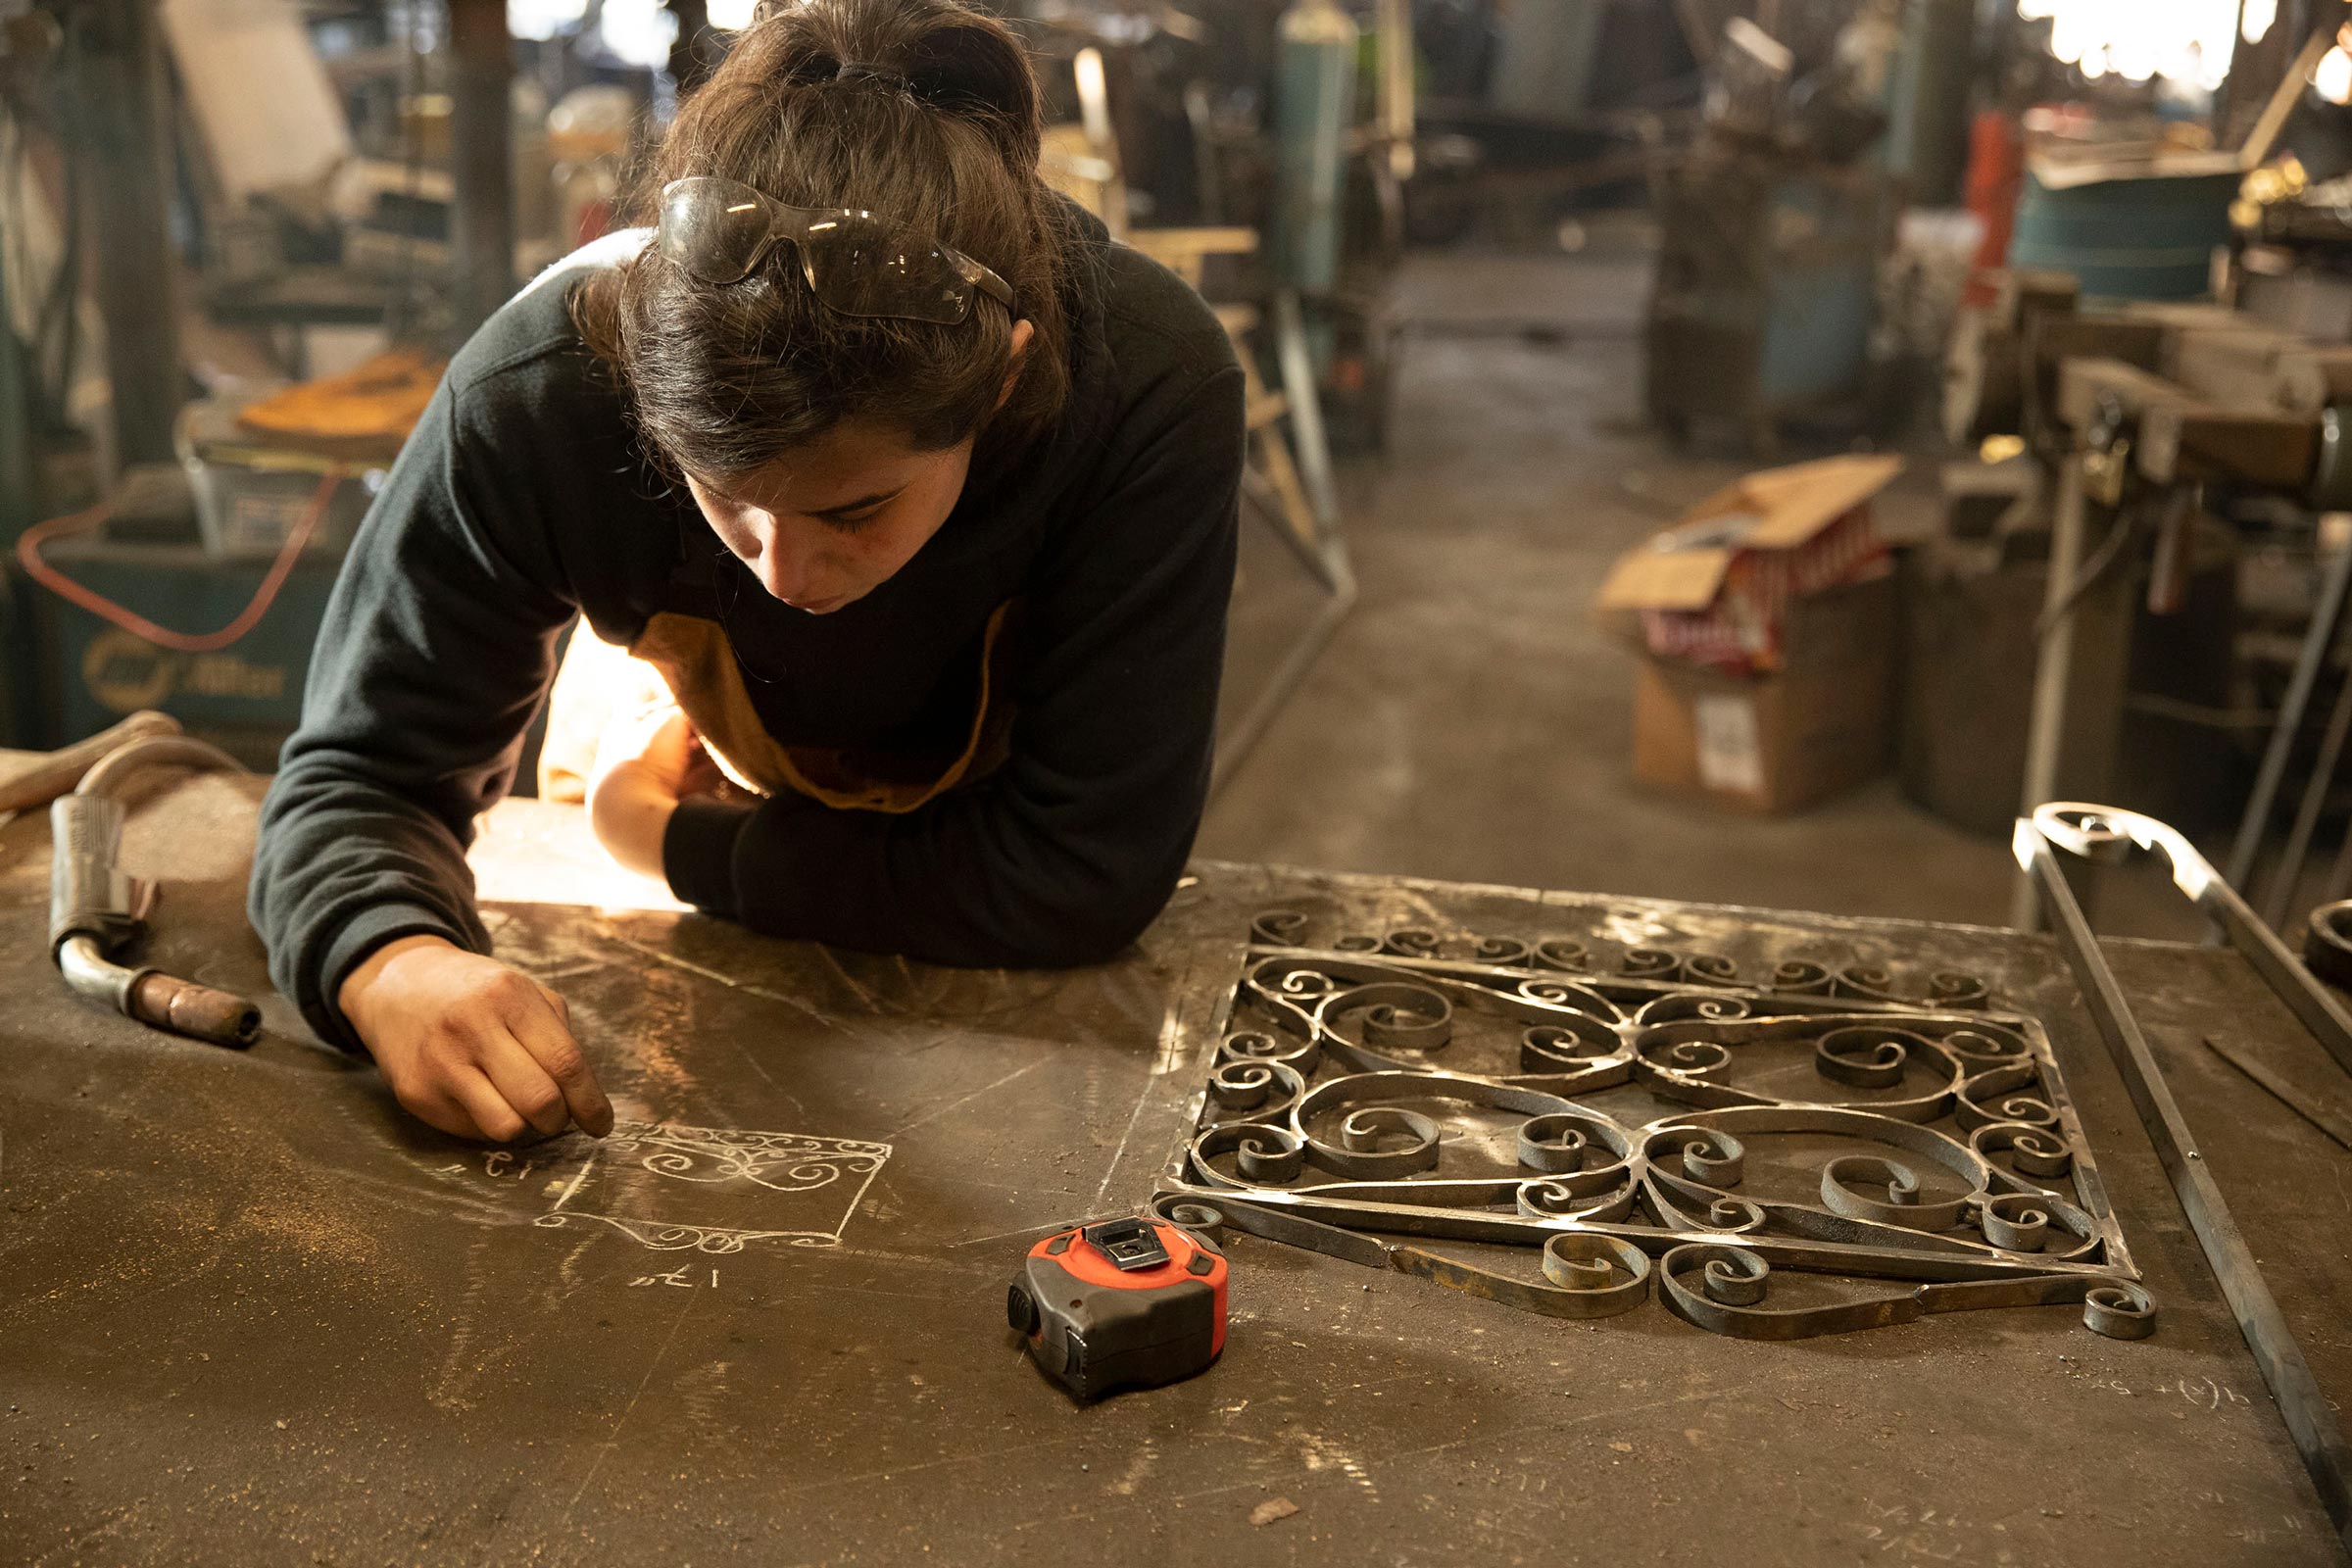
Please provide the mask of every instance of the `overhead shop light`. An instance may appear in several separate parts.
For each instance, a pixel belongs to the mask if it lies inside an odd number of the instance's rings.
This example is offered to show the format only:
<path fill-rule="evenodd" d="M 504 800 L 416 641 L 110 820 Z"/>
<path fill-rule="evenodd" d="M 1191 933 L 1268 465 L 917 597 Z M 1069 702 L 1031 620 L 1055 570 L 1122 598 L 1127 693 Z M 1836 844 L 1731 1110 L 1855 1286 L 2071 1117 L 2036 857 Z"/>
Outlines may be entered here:
<path fill-rule="evenodd" d="M 2212 92 L 2226 78 L 2240 22 L 2239 0 L 2017 0 L 2020 19 L 2051 22 L 2050 51 L 2060 62 L 2078 67 L 2092 80 L 2112 74 L 2136 83 L 2156 77 Z M 2275 0 L 2248 0 L 2244 24 L 2253 37 L 2258 5 L 2275 12 Z"/>

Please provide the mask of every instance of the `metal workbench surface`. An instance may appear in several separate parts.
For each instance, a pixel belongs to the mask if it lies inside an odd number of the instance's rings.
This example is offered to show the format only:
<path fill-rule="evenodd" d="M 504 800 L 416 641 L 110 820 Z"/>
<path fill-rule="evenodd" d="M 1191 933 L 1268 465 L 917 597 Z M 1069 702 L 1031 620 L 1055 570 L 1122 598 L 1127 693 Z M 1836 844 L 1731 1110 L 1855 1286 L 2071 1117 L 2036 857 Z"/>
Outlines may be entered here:
<path fill-rule="evenodd" d="M 806 1148 L 805 1186 L 709 1210 L 556 1145 L 507 1154 L 445 1139 L 399 1113 L 370 1068 L 318 1048 L 274 996 L 266 1040 L 246 1055 L 160 1037 L 69 997 L 43 959 L 46 824 L 27 818 L 0 843 L 0 1563 L 465 1563 L 1212 1560 L 2102 1563 L 2334 1562 L 2340 1550 L 2054 949 L 2013 933 L 1203 864 L 1134 953 L 1071 973 L 965 973 L 764 940 L 696 915 L 545 903 L 495 905 L 501 954 L 561 990 L 621 1115 L 730 1147 Z M 1786 1346 L 1716 1339 L 1653 1307 L 1594 1324 L 1556 1321 L 1235 1236 L 1232 1331 L 1221 1364 L 1193 1382 L 1082 1409 L 1044 1383 L 1005 1331 L 1003 1294 L 1020 1252 L 1049 1225 L 1141 1201 L 1176 1143 L 1251 912 L 1277 903 L 1350 921 L 1680 944 L 1745 959 L 1801 956 L 1969 968 L 2046 1022 L 2132 1249 L 2163 1314 L 2151 1341 L 2101 1340 L 2063 1306 L 1974 1312 Z M 2350 1157 L 2196 1044 L 2214 1033 L 2329 1090 L 2324 1058 L 2233 953 L 2117 943 L 2111 954 L 2325 1387 L 2352 1397 Z M 127 858 L 168 884 L 155 923 L 156 961 L 259 995 L 263 956 L 240 911 L 253 821 L 251 781 L 193 779 L 133 814 Z M 495 816 L 492 888 L 577 891 L 576 821 L 529 802 Z M 697 1250 L 698 1226 L 754 1230 L 740 1250 Z"/>

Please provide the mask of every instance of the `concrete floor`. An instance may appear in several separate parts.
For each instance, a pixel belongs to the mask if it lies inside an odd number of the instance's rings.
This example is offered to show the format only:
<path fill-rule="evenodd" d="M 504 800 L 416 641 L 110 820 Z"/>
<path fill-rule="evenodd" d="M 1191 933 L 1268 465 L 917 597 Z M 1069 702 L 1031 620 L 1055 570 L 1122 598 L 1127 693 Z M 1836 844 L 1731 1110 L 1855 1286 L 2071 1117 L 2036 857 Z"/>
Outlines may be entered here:
<path fill-rule="evenodd" d="M 1407 326 L 1389 452 L 1346 468 L 1347 526 L 1362 592 L 1358 608 L 1280 718 L 1210 809 L 1198 852 L 1213 858 L 1856 914 L 1992 924 L 2005 921 L 2012 867 L 2004 844 L 1969 836 L 1905 802 L 1890 776 L 1791 817 L 1759 820 L 1646 791 L 1630 776 L 1633 657 L 1588 608 L 1612 559 L 1751 465 L 1739 453 L 1675 456 L 1640 421 L 1640 322 L 1649 263 L 1639 233 L 1602 234 L 1581 255 L 1417 254 L 1401 277 L 1401 315 Z M 2159 883 L 2109 893 L 2102 925 L 2115 934 L 2194 937 L 2196 924 Z M 1232 697 L 1265 669 L 1264 623 L 1238 609 Z M 1884 508 L 1897 528 L 1932 505 L 1924 462 Z M 1283 563 L 1245 554 L 1245 608 L 1251 580 Z"/>

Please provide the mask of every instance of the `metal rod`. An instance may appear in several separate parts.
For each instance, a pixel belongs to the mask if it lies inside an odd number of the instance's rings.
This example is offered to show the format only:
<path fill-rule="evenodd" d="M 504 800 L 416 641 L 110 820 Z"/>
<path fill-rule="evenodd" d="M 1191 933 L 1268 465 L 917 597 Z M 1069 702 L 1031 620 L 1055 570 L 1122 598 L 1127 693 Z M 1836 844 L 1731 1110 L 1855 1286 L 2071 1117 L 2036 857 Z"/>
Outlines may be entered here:
<path fill-rule="evenodd" d="M 1358 590 L 1343 541 L 1333 539 L 1324 547 L 1325 569 L 1331 593 L 1312 621 L 1292 646 L 1266 687 L 1216 749 L 1207 800 L 1215 801 L 1303 681 L 1355 604 Z"/>
<path fill-rule="evenodd" d="M 1217 747 L 1207 798 L 1213 803 L 1305 678 L 1356 602 L 1358 590 L 1344 538 L 1329 451 L 1298 297 L 1287 289 L 1276 294 L 1274 311 L 1278 361 L 1300 475 L 1314 518 L 1315 544 L 1310 552 L 1277 519 L 1276 528 L 1330 594 L 1312 620 L 1288 651 L 1266 687 Z"/>
<path fill-rule="evenodd" d="M 2012 842 L 2017 860 L 2033 882 L 2086 1004 L 2278 1409 L 2338 1537 L 2352 1547 L 2352 1454 L 2322 1392 L 2231 1215 L 2148 1045 L 2065 879 L 2050 839 L 2032 821 L 2020 819 Z"/>
<path fill-rule="evenodd" d="M 1304 328 L 1302 306 L 1296 290 L 1279 290 L 1274 299 L 1277 356 L 1284 395 L 1287 400 L 1302 481 L 1319 527 L 1326 538 L 1339 526 L 1340 511 L 1327 433 L 1320 410 L 1319 388 Z"/>
<path fill-rule="evenodd" d="M 2273 866 L 2262 910 L 2263 920 L 2275 931 L 2283 926 L 2319 818 L 2332 785 L 2348 733 L 2352 735 L 2352 676 L 2348 676 L 2339 686 L 2323 739 L 2281 854 Z"/>
<path fill-rule="evenodd" d="M 2040 803 L 2071 794 L 2104 795 L 2111 778 L 2127 682 L 2128 649 L 2132 613 L 2132 574 L 2122 558 L 2132 539 L 2114 523 L 2106 530 L 2093 528 L 2093 507 L 2103 520 L 2110 513 L 2086 495 L 2085 454 L 2077 451 L 2063 463 L 2054 514 L 2048 575 L 2030 716 L 2022 810 L 2031 813 Z M 2020 930 L 2034 930 L 2039 906 L 2023 876 L 2013 890 L 2010 924 Z M 2114 542 L 2115 554 L 2096 561 L 2105 551 L 2093 542 L 2102 534 Z"/>
<path fill-rule="evenodd" d="M 2303 1092 L 2258 1058 L 2212 1037 L 2205 1037 L 2204 1044 L 2213 1052 L 2255 1082 L 2284 1105 L 2345 1149 L 2352 1150 L 2352 1122 L 2328 1107 L 2313 1103 Z"/>
<path fill-rule="evenodd" d="M 2233 887 L 2249 884 L 2284 771 L 2301 729 L 2318 677 L 2336 640 L 2352 586 L 2352 538 L 2330 562 L 2276 724 L 2226 864 L 2227 879 Z"/>
<path fill-rule="evenodd" d="M 2320 901 L 2323 905 L 2341 902 L 2352 887 L 2352 826 L 2348 826 L 2345 835 L 2326 880 Z"/>

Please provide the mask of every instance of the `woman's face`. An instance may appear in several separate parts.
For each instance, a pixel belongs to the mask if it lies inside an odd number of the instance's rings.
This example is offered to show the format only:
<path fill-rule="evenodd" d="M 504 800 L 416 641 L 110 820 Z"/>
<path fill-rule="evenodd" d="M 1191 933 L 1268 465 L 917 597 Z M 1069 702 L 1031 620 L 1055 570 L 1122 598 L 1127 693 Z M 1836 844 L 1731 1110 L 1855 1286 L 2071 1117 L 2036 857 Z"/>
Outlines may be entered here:
<path fill-rule="evenodd" d="M 810 614 L 828 614 L 861 598 L 897 573 L 942 526 L 962 492 L 972 453 L 972 439 L 942 450 L 916 451 L 897 432 L 856 421 L 847 421 L 781 460 L 720 488 L 688 475 L 692 495 L 715 533 L 772 596 Z"/>
<path fill-rule="evenodd" d="M 852 419 L 748 476 L 718 486 L 688 475 L 689 488 L 713 531 L 772 596 L 810 614 L 830 613 L 861 598 L 896 574 L 942 526 L 963 491 L 974 444 L 972 437 L 946 449 L 916 450 L 900 434 L 880 425 Z M 1011 326 L 1010 364 L 998 406 L 1010 396 L 1035 328 L 1021 318 Z"/>

